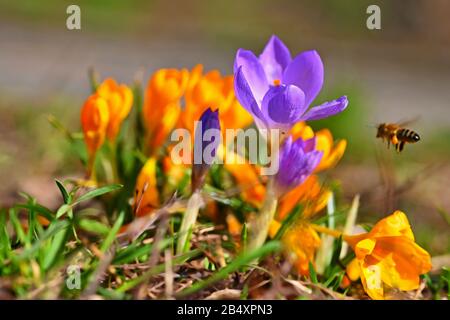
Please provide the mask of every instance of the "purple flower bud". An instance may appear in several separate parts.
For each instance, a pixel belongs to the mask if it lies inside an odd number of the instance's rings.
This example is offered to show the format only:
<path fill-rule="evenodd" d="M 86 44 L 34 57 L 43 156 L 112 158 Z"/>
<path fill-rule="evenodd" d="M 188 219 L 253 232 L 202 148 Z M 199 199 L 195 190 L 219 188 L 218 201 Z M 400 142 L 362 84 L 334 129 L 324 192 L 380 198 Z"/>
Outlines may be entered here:
<path fill-rule="evenodd" d="M 280 151 L 279 158 L 279 170 L 275 178 L 275 189 L 279 197 L 298 186 L 310 176 L 321 160 L 323 153 L 322 151 L 315 150 L 316 140 L 315 138 L 310 139 L 305 141 L 300 138 L 292 142 L 292 136 L 289 136 L 285 141 Z"/>
<path fill-rule="evenodd" d="M 203 186 L 205 177 L 216 156 L 217 150 L 219 146 L 221 136 L 220 127 L 220 123 L 218 115 L 218 110 L 214 111 L 213 112 L 209 107 L 201 116 L 195 129 L 194 146 L 194 161 L 192 171 L 192 178 L 191 180 L 193 192 Z"/>

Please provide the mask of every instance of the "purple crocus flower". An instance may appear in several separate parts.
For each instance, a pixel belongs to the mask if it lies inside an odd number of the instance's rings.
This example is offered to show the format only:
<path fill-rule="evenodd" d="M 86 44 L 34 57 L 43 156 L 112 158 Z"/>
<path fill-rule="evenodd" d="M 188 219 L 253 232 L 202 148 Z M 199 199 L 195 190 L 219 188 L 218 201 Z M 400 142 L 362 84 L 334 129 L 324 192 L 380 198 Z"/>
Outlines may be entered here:
<path fill-rule="evenodd" d="M 310 51 L 302 52 L 293 59 L 288 49 L 278 37 L 272 36 L 260 56 L 256 57 L 252 51 L 241 49 L 237 51 L 234 67 L 234 73 L 235 79 L 234 84 L 236 96 L 239 101 L 252 115 L 259 128 L 278 128 L 282 130 L 288 130 L 296 123 L 300 121 L 317 120 L 334 115 L 344 110 L 348 104 L 347 96 L 343 96 L 335 100 L 308 109 L 322 88 L 324 77 L 324 68 L 320 57 L 316 51 Z"/>
<path fill-rule="evenodd" d="M 316 142 L 316 137 L 305 141 L 300 138 L 292 142 L 292 136 L 289 136 L 285 141 L 280 151 L 279 158 L 279 169 L 277 174 L 275 177 L 275 190 L 277 190 L 278 196 L 281 196 L 299 185 L 311 175 L 321 160 L 323 153 L 322 151 L 315 150 Z"/>
<path fill-rule="evenodd" d="M 218 114 L 218 110 L 213 111 L 209 108 L 203 112 L 195 129 L 194 144 L 194 162 L 192 170 L 192 190 L 194 191 L 202 187 L 204 182 L 205 176 L 214 160 L 220 143 L 220 123 Z"/>

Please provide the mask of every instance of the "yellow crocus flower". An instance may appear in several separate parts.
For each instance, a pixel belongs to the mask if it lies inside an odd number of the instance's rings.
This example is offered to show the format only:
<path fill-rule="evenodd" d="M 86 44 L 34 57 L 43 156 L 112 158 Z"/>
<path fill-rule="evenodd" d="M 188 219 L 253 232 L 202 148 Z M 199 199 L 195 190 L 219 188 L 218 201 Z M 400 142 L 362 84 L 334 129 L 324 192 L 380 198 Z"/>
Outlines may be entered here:
<path fill-rule="evenodd" d="M 413 290 L 418 288 L 420 283 L 420 275 L 424 274 L 430 271 L 432 266 L 430 255 L 416 243 L 407 217 L 402 211 L 395 211 L 394 213 L 381 220 L 374 226 L 370 232 L 352 236 L 344 236 L 344 240 L 348 242 L 353 249 L 356 255 L 356 260 L 347 267 L 349 277 L 353 280 L 360 276 L 365 290 L 372 299 L 383 299 L 387 298 L 386 289 L 392 288 L 396 288 L 403 291 Z"/>

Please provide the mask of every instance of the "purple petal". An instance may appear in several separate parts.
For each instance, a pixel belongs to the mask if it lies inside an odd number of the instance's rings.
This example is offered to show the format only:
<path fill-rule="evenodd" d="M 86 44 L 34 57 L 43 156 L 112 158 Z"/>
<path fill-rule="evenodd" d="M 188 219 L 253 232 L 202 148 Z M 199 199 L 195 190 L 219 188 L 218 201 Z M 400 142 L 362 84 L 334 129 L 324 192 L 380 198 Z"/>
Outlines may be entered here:
<path fill-rule="evenodd" d="M 192 187 L 194 191 L 200 188 L 204 183 L 205 177 L 216 155 L 216 153 L 220 143 L 220 124 L 218 110 L 213 111 L 209 108 L 204 111 L 199 120 L 200 124 L 195 127 L 194 146 L 194 161 L 192 169 L 192 175 L 191 179 Z M 204 158 L 204 154 L 207 147 L 210 149 L 210 154 L 212 158 Z"/>
<path fill-rule="evenodd" d="M 287 126 L 291 126 L 299 120 L 305 111 L 305 96 L 301 89 L 292 85 L 287 86 L 283 85 L 278 86 L 272 86 L 264 97 L 262 105 L 262 113 L 267 120 L 270 127 L 277 127 L 277 124 L 282 124 Z"/>
<path fill-rule="evenodd" d="M 254 97 L 250 87 L 245 77 L 241 65 L 238 69 L 236 73 L 235 72 L 234 85 L 235 93 L 238 100 L 243 107 L 252 114 L 253 117 L 259 119 L 264 122 L 266 122 L 263 115 L 257 102 Z"/>
<path fill-rule="evenodd" d="M 279 162 L 280 160 L 279 170 L 275 180 L 277 187 L 277 192 L 280 196 L 301 184 L 314 170 L 320 162 L 323 152 L 312 149 L 315 144 L 315 139 L 304 141 L 302 139 L 298 139 L 293 143 L 290 135 L 285 141 L 280 152 Z"/>
<path fill-rule="evenodd" d="M 204 111 L 199 120 L 201 125 L 196 127 L 195 132 L 194 148 L 198 150 L 202 155 L 206 146 L 212 143 L 214 147 L 212 154 L 216 155 L 215 154 L 218 147 L 220 141 L 215 141 L 214 137 L 212 137 L 212 141 L 205 143 L 204 138 L 205 133 L 209 130 L 216 130 L 220 132 L 220 123 L 219 119 L 218 108 L 216 111 L 212 111 L 210 107 Z"/>
<path fill-rule="evenodd" d="M 298 139 L 299 140 L 303 141 L 303 148 L 305 152 L 310 152 L 314 150 L 315 150 L 316 144 L 316 137 L 314 137 L 305 141 Z"/>
<path fill-rule="evenodd" d="M 332 101 L 324 103 L 318 106 L 313 107 L 306 112 L 302 118 L 304 120 L 317 120 L 325 118 L 334 115 L 343 111 L 348 105 L 348 101 L 346 95 Z"/>
<path fill-rule="evenodd" d="M 291 55 L 288 48 L 285 45 L 279 38 L 273 35 L 270 39 L 259 58 L 260 61 L 264 69 L 269 84 L 273 84 L 275 80 L 282 80 L 282 76 L 285 69 L 291 61 Z"/>
<path fill-rule="evenodd" d="M 314 51 L 307 51 L 300 54 L 287 66 L 283 76 L 282 83 L 295 85 L 302 89 L 305 94 L 306 100 L 305 99 L 306 106 L 309 106 L 316 97 L 322 88 L 324 76 L 324 71 L 323 64 L 320 57 L 317 52 L 313 50 Z"/>
<path fill-rule="evenodd" d="M 269 87 L 265 73 L 263 68 L 257 57 L 250 51 L 242 49 L 239 49 L 237 52 L 234 65 L 234 71 L 235 75 L 239 68 L 242 68 L 242 71 L 255 100 L 260 104 L 266 92 L 268 91 Z"/>

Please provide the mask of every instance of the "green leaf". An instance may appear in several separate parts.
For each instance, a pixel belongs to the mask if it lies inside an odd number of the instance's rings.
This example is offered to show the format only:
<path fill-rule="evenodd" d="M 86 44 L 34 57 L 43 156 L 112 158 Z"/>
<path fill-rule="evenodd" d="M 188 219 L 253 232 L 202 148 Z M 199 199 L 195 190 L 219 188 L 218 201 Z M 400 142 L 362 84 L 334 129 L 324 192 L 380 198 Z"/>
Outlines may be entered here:
<path fill-rule="evenodd" d="M 106 288 L 99 286 L 97 290 L 98 294 L 99 294 L 107 299 L 114 300 L 120 300 L 124 299 L 125 294 L 124 293 L 120 293 L 116 291 Z"/>
<path fill-rule="evenodd" d="M 312 263 L 310 261 L 309 264 L 309 271 L 311 280 L 314 284 L 318 284 L 318 280 L 316 272 Z"/>
<path fill-rule="evenodd" d="M 248 230 L 247 223 L 244 223 L 242 227 L 241 236 L 241 242 L 243 247 L 243 251 L 246 251 L 246 249 L 248 241 Z"/>
<path fill-rule="evenodd" d="M 70 132 L 55 116 L 51 115 L 47 115 L 47 119 L 50 124 L 57 130 L 61 132 L 69 141 L 69 142 L 73 142 L 74 139 L 72 134 Z"/>
<path fill-rule="evenodd" d="M 0 210 L 0 258 L 4 259 L 8 258 L 11 252 L 11 243 L 7 230 L 7 224 L 6 219 L 7 215 L 7 211 L 5 208 L 4 210 Z"/>
<path fill-rule="evenodd" d="M 248 298 L 249 291 L 249 287 L 247 283 L 246 283 L 243 288 L 240 295 L 240 299 L 243 300 L 247 300 Z"/>
<path fill-rule="evenodd" d="M 441 278 L 444 283 L 445 281 L 445 283 L 447 287 L 447 298 L 450 299 L 450 267 L 443 267 L 442 270 Z"/>
<path fill-rule="evenodd" d="M 72 197 L 65 187 L 63 183 L 56 179 L 55 180 L 55 181 L 63 197 L 64 203 L 66 204 L 70 204 L 72 200 Z"/>
<path fill-rule="evenodd" d="M 112 263 L 118 265 L 123 264 L 130 263 L 134 261 L 142 256 L 151 252 L 152 248 L 152 244 L 148 244 L 140 246 L 135 245 L 137 244 L 132 244 L 123 250 L 117 253 Z"/>
<path fill-rule="evenodd" d="M 234 272 L 243 266 L 251 263 L 256 260 L 264 257 L 271 253 L 281 250 L 281 244 L 277 241 L 270 241 L 261 247 L 253 251 L 249 252 L 244 252 L 240 255 L 233 261 L 225 267 L 219 270 L 210 277 L 205 280 L 200 281 L 195 283 L 186 289 L 177 294 L 177 298 L 182 298 L 192 294 L 209 286 L 223 279 L 227 278 L 229 274 Z"/>
<path fill-rule="evenodd" d="M 25 233 L 23 229 L 19 219 L 17 216 L 16 210 L 12 208 L 9 211 L 10 220 L 13 226 L 18 239 L 22 244 L 26 244 L 27 242 L 27 238 Z"/>
<path fill-rule="evenodd" d="M 34 255 L 36 251 L 40 249 L 45 243 L 49 239 L 56 234 L 61 230 L 70 227 L 70 222 L 66 220 L 55 220 L 43 233 L 39 239 L 33 243 L 31 247 L 23 251 L 20 255 L 15 258 L 19 261 L 25 260 Z"/>
<path fill-rule="evenodd" d="M 63 228 L 57 232 L 51 239 L 49 249 L 46 251 L 42 267 L 47 271 L 57 261 L 58 257 L 64 250 L 68 234 L 71 228 Z"/>
<path fill-rule="evenodd" d="M 284 219 L 281 225 L 274 238 L 274 240 L 280 240 L 281 238 L 287 230 L 289 228 L 296 222 L 301 215 L 303 210 L 303 206 L 299 205 L 297 205 L 291 212 L 288 216 L 288 217 Z"/>
<path fill-rule="evenodd" d="M 104 224 L 98 221 L 90 219 L 80 219 L 76 221 L 76 222 L 79 227 L 85 231 L 96 234 L 104 236 L 107 236 L 110 231 L 110 228 Z"/>
<path fill-rule="evenodd" d="M 49 209 L 41 205 L 34 203 L 33 204 L 29 203 L 27 204 L 18 204 L 14 206 L 14 208 L 21 209 L 25 209 L 31 211 L 31 210 L 46 218 L 47 220 L 51 221 L 55 219 L 53 212 Z"/>
<path fill-rule="evenodd" d="M 126 214 L 123 210 L 119 215 L 119 216 L 113 226 L 106 238 L 102 244 L 100 249 L 103 253 L 107 251 L 110 247 L 114 241 L 119 230 L 123 223 L 125 215 Z"/>
<path fill-rule="evenodd" d="M 73 206 L 73 205 L 68 204 L 64 204 L 57 210 L 56 217 L 57 219 L 64 215 L 65 214 L 69 211 L 72 210 Z"/>
<path fill-rule="evenodd" d="M 110 185 L 91 190 L 79 197 L 73 204 L 77 204 L 81 202 L 86 201 L 91 199 L 102 195 L 119 189 L 123 187 L 123 185 L 119 184 L 114 184 Z"/>

